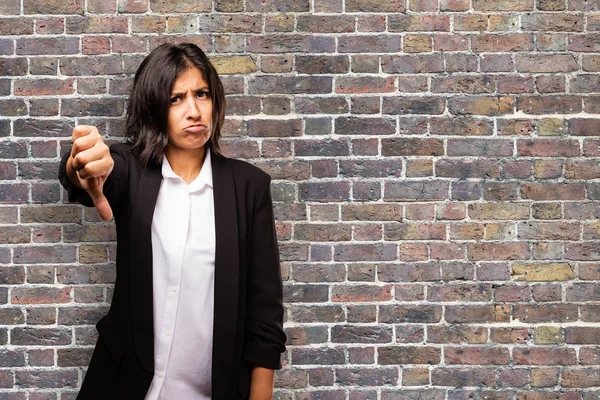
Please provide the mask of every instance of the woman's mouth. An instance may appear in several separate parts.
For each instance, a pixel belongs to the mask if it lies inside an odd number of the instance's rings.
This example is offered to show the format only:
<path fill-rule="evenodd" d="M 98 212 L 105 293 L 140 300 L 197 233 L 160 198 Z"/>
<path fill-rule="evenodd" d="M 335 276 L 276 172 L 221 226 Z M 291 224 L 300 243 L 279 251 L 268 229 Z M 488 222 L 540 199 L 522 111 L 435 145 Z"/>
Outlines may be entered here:
<path fill-rule="evenodd" d="M 197 133 L 203 131 L 207 129 L 207 126 L 202 124 L 198 124 L 196 125 L 192 125 L 185 128 L 184 129 L 185 132 L 190 133 Z"/>

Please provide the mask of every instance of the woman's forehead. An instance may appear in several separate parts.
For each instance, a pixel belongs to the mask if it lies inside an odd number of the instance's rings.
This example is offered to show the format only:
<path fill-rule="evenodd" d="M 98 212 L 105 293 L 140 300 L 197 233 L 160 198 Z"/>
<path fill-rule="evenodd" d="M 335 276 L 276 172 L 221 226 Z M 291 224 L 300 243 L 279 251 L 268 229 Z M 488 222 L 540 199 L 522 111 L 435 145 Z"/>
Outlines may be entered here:
<path fill-rule="evenodd" d="M 189 67 L 178 75 L 173 85 L 173 91 L 176 92 L 180 90 L 198 89 L 203 88 L 208 88 L 208 84 L 204 78 L 203 74 L 198 68 L 194 67 Z"/>

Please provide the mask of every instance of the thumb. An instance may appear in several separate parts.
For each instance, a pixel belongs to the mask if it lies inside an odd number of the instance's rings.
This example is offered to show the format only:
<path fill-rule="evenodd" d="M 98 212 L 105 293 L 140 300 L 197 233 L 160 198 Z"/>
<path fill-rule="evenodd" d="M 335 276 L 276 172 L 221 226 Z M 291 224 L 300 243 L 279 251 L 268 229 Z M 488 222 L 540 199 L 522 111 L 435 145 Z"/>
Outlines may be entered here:
<path fill-rule="evenodd" d="M 99 214 L 104 221 L 109 221 L 113 218 L 113 213 L 109 203 L 103 193 L 102 188 L 102 184 L 97 184 L 88 188 L 87 191 L 93 202 Z"/>

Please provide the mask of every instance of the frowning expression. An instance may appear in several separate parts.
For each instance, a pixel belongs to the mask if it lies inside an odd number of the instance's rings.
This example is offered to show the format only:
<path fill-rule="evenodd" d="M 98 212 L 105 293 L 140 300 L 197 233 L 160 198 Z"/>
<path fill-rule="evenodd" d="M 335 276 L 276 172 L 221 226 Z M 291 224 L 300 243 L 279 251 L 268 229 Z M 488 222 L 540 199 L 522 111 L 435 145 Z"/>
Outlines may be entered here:
<path fill-rule="evenodd" d="M 174 83 L 170 98 L 170 103 L 168 117 L 168 147 L 184 150 L 201 150 L 209 140 L 211 135 L 211 122 L 213 106 L 209 93 L 209 88 L 198 68 L 190 67 L 181 73 Z"/>

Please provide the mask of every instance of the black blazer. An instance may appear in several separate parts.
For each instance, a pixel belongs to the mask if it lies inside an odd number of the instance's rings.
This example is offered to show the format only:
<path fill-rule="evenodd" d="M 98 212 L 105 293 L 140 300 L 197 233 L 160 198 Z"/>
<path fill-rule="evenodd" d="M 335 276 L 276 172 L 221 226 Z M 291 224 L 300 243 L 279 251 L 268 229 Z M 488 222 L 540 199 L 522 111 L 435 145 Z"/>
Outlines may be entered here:
<path fill-rule="evenodd" d="M 268 174 L 247 163 L 213 154 L 212 159 L 216 237 L 215 282 L 212 378 L 212 400 L 246 399 L 249 395 L 251 372 L 253 365 L 278 370 L 286 338 L 282 328 L 283 313 L 282 288 L 269 178 Z M 160 166 L 154 165 L 143 168 L 128 144 L 114 144 L 110 149 L 114 162 L 114 169 L 105 182 L 103 190 L 112 208 L 117 230 L 117 272 L 112 302 L 109 313 L 96 324 L 99 335 L 78 399 L 144 399 L 154 374 L 154 353 L 151 224 L 162 175 Z M 86 192 L 74 186 L 66 175 L 67 153 L 60 164 L 59 179 L 68 192 L 68 199 L 89 206 L 94 206 Z M 189 343 L 190 355 L 194 353 L 194 343 Z"/>

